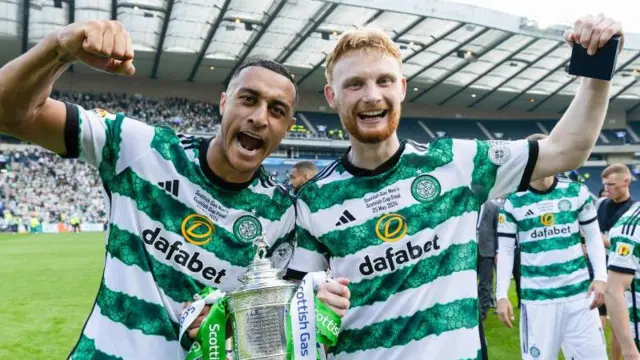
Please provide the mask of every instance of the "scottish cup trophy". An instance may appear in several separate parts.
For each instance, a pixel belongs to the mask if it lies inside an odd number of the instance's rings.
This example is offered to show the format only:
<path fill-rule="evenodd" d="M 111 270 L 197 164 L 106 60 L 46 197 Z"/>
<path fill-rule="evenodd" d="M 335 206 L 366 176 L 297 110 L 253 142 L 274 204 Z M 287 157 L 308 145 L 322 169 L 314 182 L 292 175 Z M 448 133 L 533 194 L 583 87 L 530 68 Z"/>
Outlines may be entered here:
<path fill-rule="evenodd" d="M 287 348 L 287 315 L 289 311 L 289 306 L 297 287 L 294 283 L 282 280 L 282 270 L 274 268 L 271 262 L 266 256 L 268 247 L 264 234 L 255 240 L 257 252 L 253 261 L 249 266 L 247 271 L 239 279 L 242 285 L 229 294 L 228 308 L 233 331 L 234 352 L 236 360 L 286 360 L 289 356 Z"/>
<path fill-rule="evenodd" d="M 211 305 L 209 313 L 203 322 L 185 360 L 219 360 L 224 359 L 227 322 L 232 326 L 233 360 L 315 360 L 317 355 L 324 360 L 323 345 L 332 346 L 336 344 L 341 321 L 339 316 L 315 297 L 316 283 L 333 281 L 328 273 L 320 272 L 307 274 L 299 284 L 283 280 L 284 269 L 273 267 L 271 259 L 267 258 L 268 244 L 264 234 L 255 240 L 257 250 L 254 258 L 247 270 L 239 279 L 241 285 L 235 290 L 228 294 L 212 288 L 206 288 L 195 296 L 194 302 L 182 312 L 180 323 L 181 343 L 185 340 L 185 332 L 203 310 L 205 304 Z"/>

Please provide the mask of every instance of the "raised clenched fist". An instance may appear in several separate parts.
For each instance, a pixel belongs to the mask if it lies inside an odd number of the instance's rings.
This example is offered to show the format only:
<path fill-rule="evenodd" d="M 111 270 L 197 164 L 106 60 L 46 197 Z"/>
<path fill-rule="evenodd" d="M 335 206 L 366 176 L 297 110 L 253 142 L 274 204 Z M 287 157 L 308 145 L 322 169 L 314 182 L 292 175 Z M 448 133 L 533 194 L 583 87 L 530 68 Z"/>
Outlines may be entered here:
<path fill-rule="evenodd" d="M 61 61 L 72 63 L 78 61 L 96 69 L 115 74 L 132 75 L 136 72 L 133 63 L 134 53 L 130 35 L 119 21 L 90 21 L 70 24 L 55 33 L 58 49 L 58 56 Z"/>

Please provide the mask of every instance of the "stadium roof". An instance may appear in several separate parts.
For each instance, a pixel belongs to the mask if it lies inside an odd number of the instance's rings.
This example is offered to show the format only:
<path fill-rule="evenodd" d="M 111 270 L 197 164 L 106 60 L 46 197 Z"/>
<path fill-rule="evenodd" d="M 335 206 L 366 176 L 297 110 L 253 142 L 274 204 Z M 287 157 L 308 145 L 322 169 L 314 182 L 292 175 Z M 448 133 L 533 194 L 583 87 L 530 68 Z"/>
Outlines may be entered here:
<path fill-rule="evenodd" d="M 407 102 L 487 109 L 504 109 L 534 112 L 561 112 L 566 108 L 579 82 L 565 71 L 571 51 L 561 40 L 564 26 L 541 29 L 530 19 L 462 4 L 441 1 L 381 0 L 34 0 L 0 0 L 0 63 L 4 63 L 27 49 L 49 33 L 71 22 L 98 19 L 118 19 L 131 33 L 135 44 L 137 76 L 184 81 L 224 83 L 241 62 L 257 57 L 275 58 L 292 68 L 299 86 L 310 91 L 321 91 L 324 84 L 323 60 L 342 32 L 363 25 L 379 27 L 388 32 L 401 48 L 405 64 L 404 71 L 409 83 Z M 619 55 L 611 105 L 611 109 L 632 111 L 640 107 L 640 35 L 628 34 L 624 52 Z M 91 69 L 76 65 L 72 71 L 91 73 Z"/>

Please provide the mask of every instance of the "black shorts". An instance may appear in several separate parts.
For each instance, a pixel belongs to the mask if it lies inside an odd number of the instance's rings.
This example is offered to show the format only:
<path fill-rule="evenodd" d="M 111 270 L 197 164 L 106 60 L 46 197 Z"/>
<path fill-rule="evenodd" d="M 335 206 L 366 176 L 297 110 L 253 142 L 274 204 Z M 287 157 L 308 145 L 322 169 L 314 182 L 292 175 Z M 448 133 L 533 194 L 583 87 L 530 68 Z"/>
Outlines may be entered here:
<path fill-rule="evenodd" d="M 605 306 L 604 304 L 599 307 L 598 306 L 598 311 L 600 316 L 607 316 L 607 312 L 606 305 Z"/>

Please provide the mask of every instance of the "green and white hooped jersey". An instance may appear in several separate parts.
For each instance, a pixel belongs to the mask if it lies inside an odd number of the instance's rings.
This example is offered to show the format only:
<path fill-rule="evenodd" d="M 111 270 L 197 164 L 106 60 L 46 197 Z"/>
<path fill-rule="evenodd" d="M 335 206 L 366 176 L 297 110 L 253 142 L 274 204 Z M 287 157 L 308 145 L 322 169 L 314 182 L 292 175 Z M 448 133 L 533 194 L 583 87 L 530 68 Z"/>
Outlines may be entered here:
<path fill-rule="evenodd" d="M 178 342 L 179 316 L 184 303 L 191 300 L 206 285 L 230 292 L 239 285 L 238 279 L 255 256 L 254 238 L 266 230 L 277 267 L 285 267 L 293 251 L 295 211 L 291 197 L 280 187 L 275 185 L 262 168 L 247 184 L 228 184 L 214 174 L 205 161 L 210 140 L 177 135 L 169 128 L 153 127 L 120 114 L 113 115 L 101 110 L 88 111 L 76 105 L 67 104 L 67 116 L 65 134 L 67 157 L 79 157 L 97 168 L 106 191 L 110 208 L 104 273 L 95 303 L 77 344 L 70 355 L 71 359 L 182 359 L 187 353 Z"/>
<path fill-rule="evenodd" d="M 640 254 L 640 203 L 635 203 L 631 207 L 618 221 L 609 232 L 609 238 L 611 242 L 609 256 L 608 269 L 612 271 L 634 275 L 630 291 L 626 291 L 626 301 L 629 313 L 631 333 L 635 340 L 637 346 L 640 346 Z"/>
<path fill-rule="evenodd" d="M 556 178 L 552 186 L 544 192 L 531 188 L 527 191 L 512 194 L 506 198 L 499 217 L 498 236 L 516 238 L 521 252 L 521 301 L 528 303 L 546 303 L 566 301 L 584 297 L 591 282 L 581 243 L 580 226 L 598 221 L 593 198 L 585 185 L 569 180 L 560 180 Z"/>
<path fill-rule="evenodd" d="M 426 145 L 406 141 L 392 158 L 373 171 L 358 169 L 343 158 L 331 164 L 300 190 L 297 203 L 297 247 L 289 269 L 303 272 L 320 271 L 330 267 L 334 276 L 350 278 L 351 306 L 344 318 L 336 347 L 331 350 L 330 358 L 363 360 L 416 359 L 427 357 L 434 359 L 481 359 L 481 343 L 479 339 L 476 266 L 477 260 L 476 224 L 479 208 L 486 200 L 527 187 L 537 158 L 537 141 L 492 142 L 443 138 Z"/>

